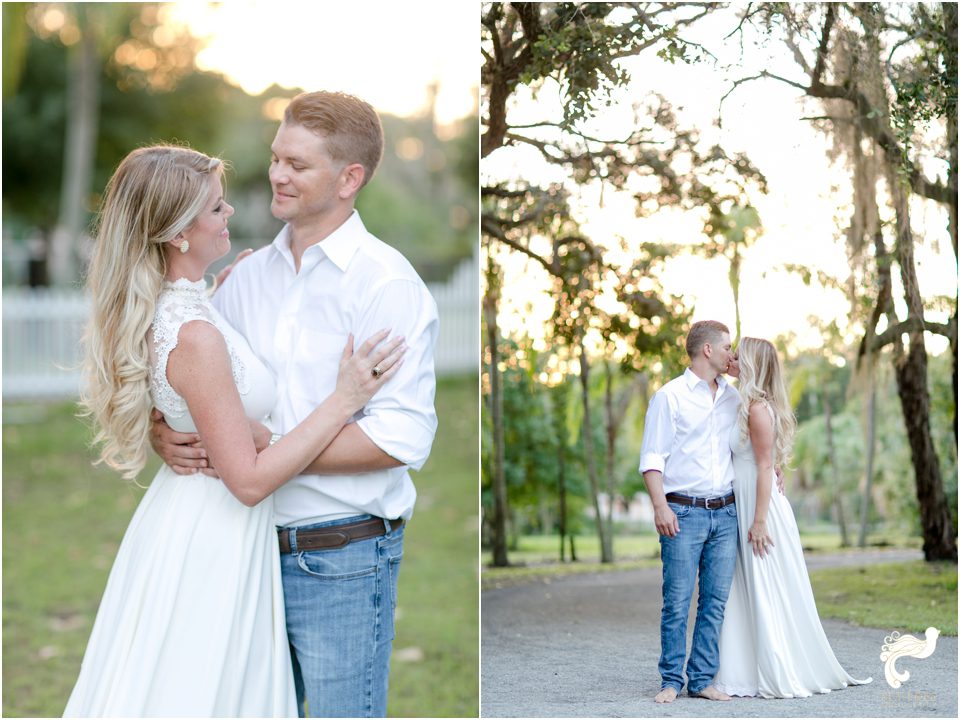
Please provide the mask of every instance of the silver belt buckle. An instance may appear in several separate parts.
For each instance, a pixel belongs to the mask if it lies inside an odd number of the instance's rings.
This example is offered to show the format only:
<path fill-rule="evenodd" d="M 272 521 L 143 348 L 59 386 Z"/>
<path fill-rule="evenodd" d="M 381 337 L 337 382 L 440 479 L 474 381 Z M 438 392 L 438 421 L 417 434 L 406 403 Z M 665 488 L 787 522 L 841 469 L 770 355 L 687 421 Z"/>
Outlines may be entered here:
<path fill-rule="evenodd" d="M 717 498 L 707 498 L 705 501 L 705 505 L 707 510 L 718 509 L 723 507 L 723 497 Z M 711 504 L 715 502 L 717 504 L 714 506 Z"/>

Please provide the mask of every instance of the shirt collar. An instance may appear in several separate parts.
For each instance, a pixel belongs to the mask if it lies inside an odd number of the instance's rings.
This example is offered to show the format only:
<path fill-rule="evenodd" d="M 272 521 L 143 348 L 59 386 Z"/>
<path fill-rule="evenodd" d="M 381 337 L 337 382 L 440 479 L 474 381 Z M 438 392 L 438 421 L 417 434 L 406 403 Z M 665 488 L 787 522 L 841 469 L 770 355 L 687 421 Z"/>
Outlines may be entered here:
<path fill-rule="evenodd" d="M 361 239 L 367 231 L 355 208 L 346 221 L 326 238 L 317 245 L 343 273 L 346 270 L 352 258 L 360 246 Z"/>
<path fill-rule="evenodd" d="M 685 369 L 683 376 L 686 382 L 687 387 L 692 390 L 698 383 L 702 382 L 710 387 L 707 382 L 698 376 L 689 367 Z M 718 391 L 723 390 L 727 385 L 727 380 L 722 374 L 717 376 Z"/>
<path fill-rule="evenodd" d="M 360 246 L 361 239 L 367 231 L 358 213 L 355 208 L 347 220 L 325 239 L 308 248 L 303 255 L 318 253 L 329 258 L 342 272 L 346 270 L 352 258 Z M 289 225 L 285 225 L 273 241 L 274 248 L 292 265 L 293 259 L 290 243 Z"/>

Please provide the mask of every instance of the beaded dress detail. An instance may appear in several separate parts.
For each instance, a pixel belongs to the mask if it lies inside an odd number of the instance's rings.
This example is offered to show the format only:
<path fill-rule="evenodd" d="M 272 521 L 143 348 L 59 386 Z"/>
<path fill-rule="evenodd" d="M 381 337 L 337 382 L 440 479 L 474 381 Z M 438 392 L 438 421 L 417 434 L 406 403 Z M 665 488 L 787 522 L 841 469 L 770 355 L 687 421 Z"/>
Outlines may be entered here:
<path fill-rule="evenodd" d="M 166 373 L 170 353 L 176 348 L 181 327 L 186 323 L 196 320 L 205 321 L 217 327 L 224 336 L 230 357 L 234 381 L 241 395 L 247 395 L 250 391 L 245 365 L 235 349 L 235 343 L 232 339 L 233 331 L 214 309 L 209 300 L 209 293 L 203 280 L 195 282 L 182 278 L 174 282 L 167 281 L 158 299 L 151 334 L 151 391 L 155 406 L 163 413 L 168 422 L 184 417 L 187 413 L 187 404 L 169 384 Z"/>

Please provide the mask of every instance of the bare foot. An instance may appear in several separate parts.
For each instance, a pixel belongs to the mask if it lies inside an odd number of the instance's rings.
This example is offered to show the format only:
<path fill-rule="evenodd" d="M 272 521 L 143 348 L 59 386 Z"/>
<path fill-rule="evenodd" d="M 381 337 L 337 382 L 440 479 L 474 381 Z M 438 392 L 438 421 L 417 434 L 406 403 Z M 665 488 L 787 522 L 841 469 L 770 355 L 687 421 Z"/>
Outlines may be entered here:
<path fill-rule="evenodd" d="M 676 689 L 670 686 L 668 686 L 661 690 L 654 698 L 655 702 L 660 703 L 672 703 L 677 697 L 678 693 Z"/>
<path fill-rule="evenodd" d="M 706 687 L 698 693 L 691 693 L 691 697 L 698 697 L 710 700 L 719 701 L 731 701 L 731 696 L 727 695 L 711 685 Z"/>

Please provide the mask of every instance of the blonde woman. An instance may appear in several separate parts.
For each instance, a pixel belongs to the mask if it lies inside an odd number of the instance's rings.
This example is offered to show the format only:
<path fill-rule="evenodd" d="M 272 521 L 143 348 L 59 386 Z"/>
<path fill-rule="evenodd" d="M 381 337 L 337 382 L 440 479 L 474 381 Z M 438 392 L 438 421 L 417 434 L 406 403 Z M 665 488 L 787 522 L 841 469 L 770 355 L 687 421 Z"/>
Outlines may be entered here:
<path fill-rule="evenodd" d="M 271 492 L 303 469 L 398 369 L 403 349 L 400 339 L 385 342 L 386 330 L 373 337 L 353 355 L 350 341 L 343 353 L 336 390 L 296 428 L 259 453 L 248 421 L 263 419 L 274 406 L 275 380 L 236 332 L 226 324 L 209 303 L 203 275 L 209 265 L 230 249 L 228 221 L 234 210 L 223 198 L 221 161 L 182 147 L 156 146 L 135 150 L 123 160 L 109 183 L 99 218 L 96 247 L 87 279 L 94 312 L 86 334 L 86 384 L 81 402 L 98 429 L 100 460 L 132 480 L 145 465 L 151 407 L 157 407 L 176 430 L 198 433 L 221 478 L 176 475 L 167 465 L 158 472 L 131 520 L 111 571 L 76 684 L 65 711 L 65 716 L 271 716 L 296 717 L 297 711 L 285 625 Z"/>
<path fill-rule="evenodd" d="M 741 402 L 730 440 L 735 474 L 734 487 L 738 511 L 739 545 L 736 567 L 720 636 L 720 668 L 715 680 L 716 687 L 729 695 L 774 698 L 804 697 L 870 681 L 854 679 L 840 666 L 822 629 L 807 572 L 795 518 L 786 496 L 773 490 L 775 467 L 784 467 L 789 462 L 796 423 L 789 403 L 776 350 L 769 341 L 753 338 L 742 338 L 727 373 L 738 378 Z"/>

